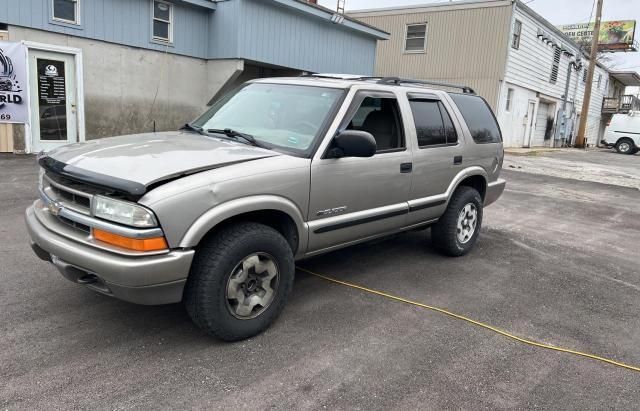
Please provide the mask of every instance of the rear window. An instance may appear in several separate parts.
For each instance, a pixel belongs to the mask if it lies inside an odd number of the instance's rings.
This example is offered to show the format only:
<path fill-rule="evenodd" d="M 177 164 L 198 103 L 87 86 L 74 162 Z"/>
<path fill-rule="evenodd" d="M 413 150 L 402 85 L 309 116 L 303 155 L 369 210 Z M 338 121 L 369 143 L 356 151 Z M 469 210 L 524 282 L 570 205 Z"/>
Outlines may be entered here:
<path fill-rule="evenodd" d="M 498 143 L 502 142 L 501 132 L 499 126 L 493 113 L 485 100 L 480 97 L 466 94 L 460 94 L 450 93 L 450 95 L 458 107 L 463 116 L 473 138 L 476 143 Z"/>

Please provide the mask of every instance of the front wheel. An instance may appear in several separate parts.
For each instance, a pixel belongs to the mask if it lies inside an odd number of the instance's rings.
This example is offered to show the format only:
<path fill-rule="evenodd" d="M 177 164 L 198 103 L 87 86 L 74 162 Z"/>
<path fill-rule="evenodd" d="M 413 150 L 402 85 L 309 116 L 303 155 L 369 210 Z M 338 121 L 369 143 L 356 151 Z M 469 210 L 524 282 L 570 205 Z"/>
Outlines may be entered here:
<path fill-rule="evenodd" d="M 431 227 L 432 241 L 434 246 L 442 253 L 451 256 L 461 256 L 469 252 L 473 247 L 478 237 L 482 222 L 483 212 L 483 201 L 478 191 L 473 188 L 465 186 L 461 186 L 456 189 L 449 202 L 449 204 L 445 212 L 438 222 Z"/>
<path fill-rule="evenodd" d="M 635 154 L 635 152 L 637 152 L 635 145 L 632 140 L 624 138 L 619 141 L 618 141 L 615 147 L 617 152 L 621 154 Z"/>
<path fill-rule="evenodd" d="M 295 269 L 293 253 L 286 239 L 278 232 L 270 227 L 261 224 L 246 222 L 227 227 L 206 241 L 198 248 L 184 294 L 184 301 L 187 311 L 194 322 L 207 333 L 226 341 L 235 341 L 251 337 L 263 331 L 273 322 L 283 309 L 293 284 Z"/>

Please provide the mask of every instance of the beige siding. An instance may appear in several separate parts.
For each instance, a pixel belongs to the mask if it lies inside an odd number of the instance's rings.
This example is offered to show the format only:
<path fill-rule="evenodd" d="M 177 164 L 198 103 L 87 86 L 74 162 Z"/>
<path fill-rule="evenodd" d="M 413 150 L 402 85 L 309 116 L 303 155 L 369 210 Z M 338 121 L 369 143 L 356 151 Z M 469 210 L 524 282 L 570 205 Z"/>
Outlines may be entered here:
<path fill-rule="evenodd" d="M 397 76 L 460 83 L 471 86 L 491 104 L 495 110 L 498 101 L 500 82 L 505 69 L 511 17 L 511 9 L 510 2 L 495 2 L 490 6 L 472 8 L 440 7 L 357 13 L 352 14 L 353 17 L 390 33 L 392 37 L 386 41 L 379 41 L 376 58 L 376 75 L 385 76 Z M 426 52 L 417 54 L 404 52 L 405 31 L 406 24 L 428 22 Z"/>

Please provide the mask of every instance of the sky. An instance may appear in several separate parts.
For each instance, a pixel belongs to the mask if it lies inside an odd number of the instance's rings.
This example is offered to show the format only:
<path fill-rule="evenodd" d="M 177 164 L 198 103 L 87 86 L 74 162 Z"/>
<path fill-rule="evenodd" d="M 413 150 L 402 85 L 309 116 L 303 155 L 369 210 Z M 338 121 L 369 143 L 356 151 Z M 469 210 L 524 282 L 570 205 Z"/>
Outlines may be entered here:
<path fill-rule="evenodd" d="M 594 0 L 524 0 L 532 9 L 555 25 L 579 23 L 587 22 L 592 14 L 595 16 Z M 640 26 L 640 0 L 604 0 L 603 13 L 603 20 L 637 20 Z M 434 3 L 443 1 L 415 0 L 346 0 L 346 11 L 352 10 Z M 611 62 L 606 64 L 616 70 L 632 70 L 640 72 L 640 51 L 631 53 L 611 53 Z M 332 9 L 336 7 L 337 0 L 319 0 L 319 4 Z M 636 27 L 636 38 L 640 43 L 640 27 Z"/>

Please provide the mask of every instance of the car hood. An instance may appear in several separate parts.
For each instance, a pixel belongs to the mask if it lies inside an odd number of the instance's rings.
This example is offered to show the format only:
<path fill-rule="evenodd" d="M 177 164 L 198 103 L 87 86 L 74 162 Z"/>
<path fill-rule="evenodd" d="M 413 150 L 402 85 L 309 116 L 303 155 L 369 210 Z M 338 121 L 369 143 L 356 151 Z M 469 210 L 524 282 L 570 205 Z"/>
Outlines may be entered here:
<path fill-rule="evenodd" d="M 39 162 L 46 169 L 70 178 L 92 184 L 115 189 L 134 196 L 141 196 L 152 186 L 186 175 L 219 167 L 281 155 L 277 152 L 213 137 L 209 137 L 189 132 L 172 132 L 140 134 L 94 140 L 87 142 L 68 145 L 55 150 L 40 158 Z"/>

